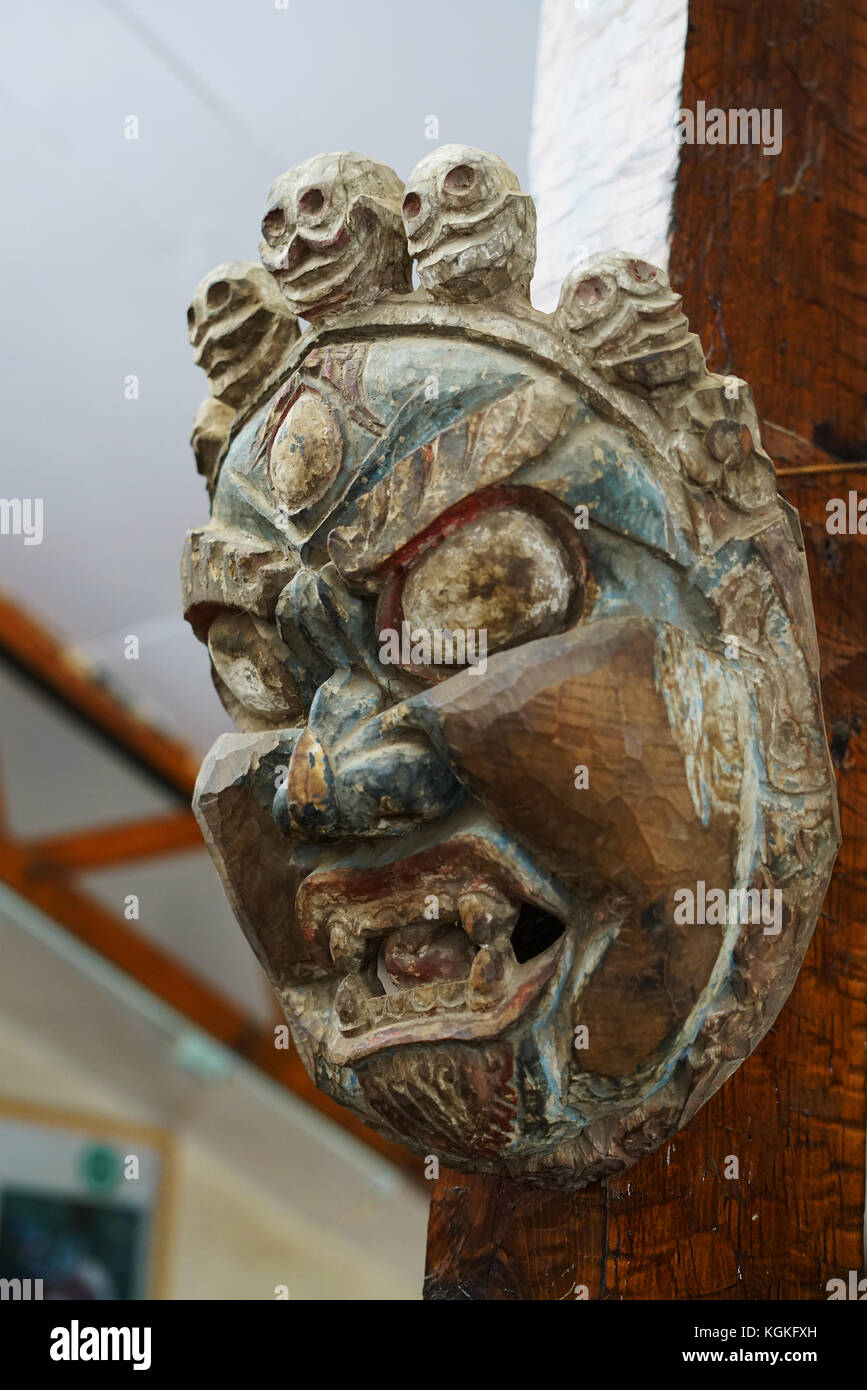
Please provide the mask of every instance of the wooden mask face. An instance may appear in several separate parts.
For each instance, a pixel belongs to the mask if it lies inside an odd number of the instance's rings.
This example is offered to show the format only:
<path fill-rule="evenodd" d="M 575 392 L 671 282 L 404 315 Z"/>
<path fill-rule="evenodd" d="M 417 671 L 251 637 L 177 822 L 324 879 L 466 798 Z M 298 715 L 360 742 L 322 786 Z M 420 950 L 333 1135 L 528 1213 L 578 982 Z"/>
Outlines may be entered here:
<path fill-rule="evenodd" d="M 576 1186 L 627 1166 L 678 1130 L 761 1039 L 790 991 L 817 917 L 839 838 L 833 777 L 822 725 L 815 634 L 797 517 L 777 496 L 746 383 L 711 376 L 663 272 L 619 252 L 572 273 L 553 317 L 532 310 L 519 281 L 478 305 L 392 289 L 305 332 L 260 395 L 237 413 L 222 454 L 210 525 L 188 536 L 184 572 L 187 617 L 210 648 L 216 686 L 241 732 L 220 738 L 203 764 L 196 811 L 233 907 L 281 1001 L 302 1059 L 319 1086 L 384 1133 L 454 1166 Z"/>

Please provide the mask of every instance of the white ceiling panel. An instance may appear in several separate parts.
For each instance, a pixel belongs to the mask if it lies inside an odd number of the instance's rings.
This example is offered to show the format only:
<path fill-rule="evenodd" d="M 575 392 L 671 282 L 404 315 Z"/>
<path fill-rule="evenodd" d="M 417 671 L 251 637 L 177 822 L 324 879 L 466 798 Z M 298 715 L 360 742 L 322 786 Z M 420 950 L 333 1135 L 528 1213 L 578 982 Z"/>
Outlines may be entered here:
<path fill-rule="evenodd" d="M 4 304 L 14 346 L 4 376 L 6 433 L 2 495 L 44 499 L 44 540 L 28 547 L 21 537 L 0 537 L 0 582 L 45 620 L 78 643 L 195 747 L 205 749 L 226 723 L 195 640 L 173 618 L 179 607 L 178 562 L 184 531 L 206 517 L 206 498 L 187 443 L 192 417 L 206 386 L 186 342 L 185 308 L 200 276 L 221 260 L 257 258 L 258 226 L 268 184 L 279 172 L 318 151 L 354 147 L 384 159 L 405 175 L 433 146 L 424 136 L 428 116 L 439 120 L 439 143 L 457 140 L 497 150 L 526 178 L 538 5 L 531 0 L 442 0 L 433 10 L 384 0 L 334 0 L 327 6 L 222 0 L 67 5 L 52 1 L 7 12 L 4 38 L 2 171 L 8 211 L 1 232 L 9 275 Z M 141 659 L 125 662 L 121 642 L 127 633 L 141 634 Z M 124 139 L 124 119 L 138 116 L 139 140 Z M 124 399 L 124 380 L 139 377 L 139 400 Z"/>

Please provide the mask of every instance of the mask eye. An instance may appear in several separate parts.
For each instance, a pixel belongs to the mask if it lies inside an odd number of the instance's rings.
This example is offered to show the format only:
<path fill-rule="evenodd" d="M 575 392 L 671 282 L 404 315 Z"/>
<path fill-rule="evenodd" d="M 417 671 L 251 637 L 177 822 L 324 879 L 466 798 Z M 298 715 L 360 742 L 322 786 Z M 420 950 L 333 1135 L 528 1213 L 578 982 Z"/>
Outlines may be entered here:
<path fill-rule="evenodd" d="M 208 633 L 208 645 L 213 666 L 215 684 L 228 713 L 240 728 L 250 731 L 291 725 L 301 712 L 302 704 L 298 689 L 283 660 L 288 651 L 277 634 L 275 626 L 248 613 L 227 611 L 219 614 L 211 623 Z"/>
<path fill-rule="evenodd" d="M 573 557 L 546 521 L 529 511 L 516 507 L 503 507 L 488 511 L 445 537 L 436 547 L 423 553 L 419 561 L 406 573 L 400 597 L 402 620 L 412 633 L 430 634 L 431 666 L 454 664 L 460 651 L 493 653 L 561 630 L 571 620 L 583 598 L 583 584 Z M 452 634 L 452 641 L 437 641 L 437 634 Z M 446 657 L 441 664 L 435 657 L 442 651 Z"/>

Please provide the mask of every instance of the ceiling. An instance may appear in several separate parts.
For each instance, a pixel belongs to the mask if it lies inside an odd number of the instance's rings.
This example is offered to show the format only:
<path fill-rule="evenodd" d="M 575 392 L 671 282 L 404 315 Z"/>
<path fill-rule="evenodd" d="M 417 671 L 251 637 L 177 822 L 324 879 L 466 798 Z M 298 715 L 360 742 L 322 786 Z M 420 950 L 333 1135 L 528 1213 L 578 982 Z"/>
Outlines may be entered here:
<path fill-rule="evenodd" d="M 195 409 L 207 391 L 186 339 L 185 309 L 202 274 L 221 261 L 258 258 L 259 223 L 267 188 L 276 174 L 319 151 L 356 147 L 406 173 L 437 143 L 458 141 L 496 150 L 526 179 L 538 5 L 529 0 L 441 0 L 434 10 L 381 0 L 334 0 L 325 8 L 292 1 L 202 0 L 65 4 L 51 1 L 6 12 L 2 101 L 7 134 L 1 150 L 7 211 L 2 230 L 8 275 L 5 308 L 15 344 L 5 367 L 6 436 L 3 495 L 44 499 L 44 540 L 27 546 L 22 537 L 2 537 L 0 583 L 46 623 L 72 639 L 152 716 L 203 752 L 228 723 L 210 684 L 206 655 L 180 617 L 178 566 L 184 533 L 207 515 L 206 497 L 187 443 Z M 140 637 L 140 660 L 124 659 L 124 636 Z M 128 116 L 138 117 L 139 139 L 124 138 Z M 138 377 L 138 399 L 126 399 L 125 380 Z M 425 139 L 431 115 L 439 121 L 439 140 Z"/>

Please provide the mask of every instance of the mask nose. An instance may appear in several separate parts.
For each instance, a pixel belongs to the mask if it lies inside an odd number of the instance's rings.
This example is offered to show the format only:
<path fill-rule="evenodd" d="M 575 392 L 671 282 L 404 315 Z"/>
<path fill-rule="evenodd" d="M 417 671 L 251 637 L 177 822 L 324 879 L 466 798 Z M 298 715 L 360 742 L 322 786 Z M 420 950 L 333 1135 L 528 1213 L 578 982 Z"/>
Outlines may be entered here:
<path fill-rule="evenodd" d="M 286 834 L 311 840 L 398 835 L 426 822 L 444 817 L 464 798 L 463 788 L 423 733 L 403 722 L 401 705 L 387 708 L 383 689 L 366 675 L 347 668 L 339 670 L 319 688 L 313 702 L 308 723 L 293 748 L 286 779 L 274 798 L 274 815 L 277 823 Z"/>

